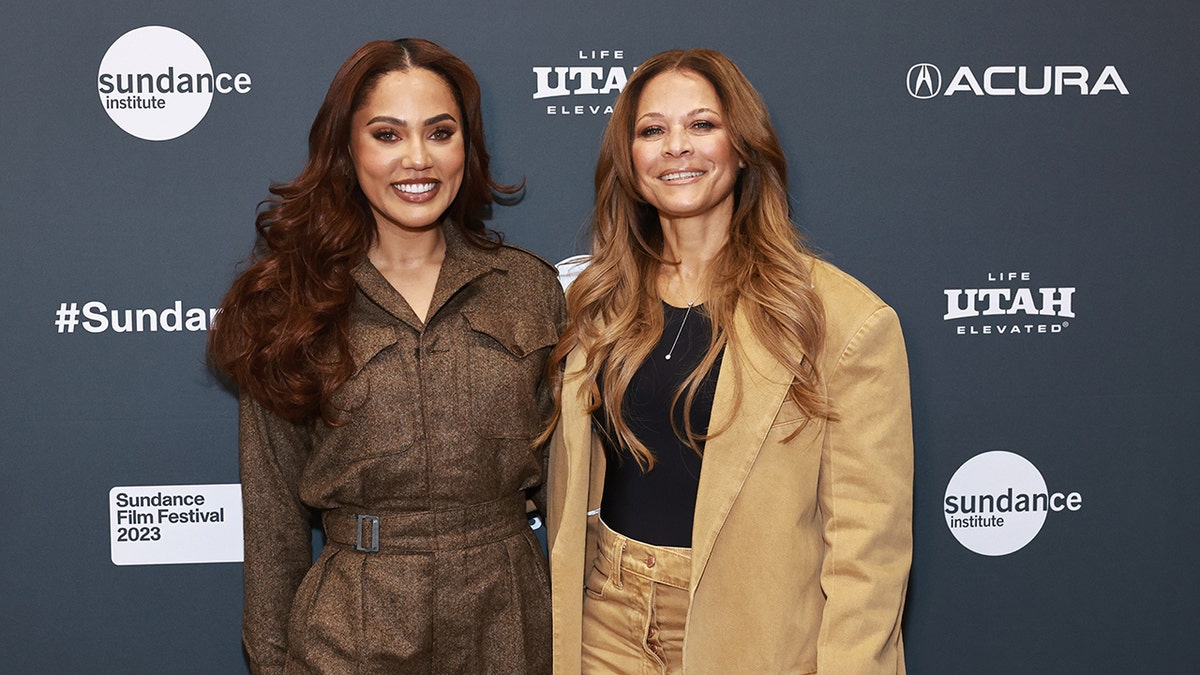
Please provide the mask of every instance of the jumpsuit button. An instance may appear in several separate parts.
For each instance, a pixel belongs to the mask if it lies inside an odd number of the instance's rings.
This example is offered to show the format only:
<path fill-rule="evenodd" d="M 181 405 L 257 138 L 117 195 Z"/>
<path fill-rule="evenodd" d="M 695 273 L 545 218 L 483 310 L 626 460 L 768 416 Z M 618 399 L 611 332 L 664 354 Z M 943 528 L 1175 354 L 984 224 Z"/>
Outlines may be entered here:
<path fill-rule="evenodd" d="M 656 564 L 656 560 L 655 556 L 651 554 L 646 557 L 645 563 L 649 568 L 653 568 Z"/>

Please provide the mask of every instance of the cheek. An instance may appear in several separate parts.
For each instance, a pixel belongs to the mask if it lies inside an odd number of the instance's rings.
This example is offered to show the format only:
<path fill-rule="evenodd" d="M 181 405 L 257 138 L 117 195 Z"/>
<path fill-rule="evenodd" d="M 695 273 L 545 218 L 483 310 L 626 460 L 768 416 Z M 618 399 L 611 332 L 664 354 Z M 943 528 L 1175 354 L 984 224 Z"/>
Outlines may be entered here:
<path fill-rule="evenodd" d="M 364 144 L 360 138 L 353 136 L 349 144 L 349 153 L 352 166 L 355 172 L 359 174 L 363 174 L 370 155 L 369 148 Z"/>
<path fill-rule="evenodd" d="M 357 175 L 361 178 L 370 178 L 380 174 L 384 158 L 376 151 L 357 149 L 352 154 L 353 164 Z"/>
<path fill-rule="evenodd" d="M 442 170 L 447 177 L 452 177 L 460 181 L 464 178 L 466 160 L 464 148 L 460 145 L 455 148 L 446 148 L 444 153 L 439 156 L 438 162 Z"/>
<path fill-rule="evenodd" d="M 713 157 L 726 169 L 736 173 L 739 167 L 739 158 L 732 145 L 726 140 L 717 143 L 713 149 Z"/>
<path fill-rule="evenodd" d="M 639 149 L 635 147 L 632 157 L 636 184 L 644 199 L 656 189 L 657 183 L 654 177 L 655 173 L 655 161 L 656 153 L 645 148 Z"/>
<path fill-rule="evenodd" d="M 634 168 L 640 179 L 644 180 L 643 176 L 648 175 L 652 169 L 656 153 L 649 148 L 635 145 L 632 152 L 632 160 Z"/>
<path fill-rule="evenodd" d="M 461 153 L 454 158 L 452 172 L 460 182 L 464 179 L 466 159 Z"/>

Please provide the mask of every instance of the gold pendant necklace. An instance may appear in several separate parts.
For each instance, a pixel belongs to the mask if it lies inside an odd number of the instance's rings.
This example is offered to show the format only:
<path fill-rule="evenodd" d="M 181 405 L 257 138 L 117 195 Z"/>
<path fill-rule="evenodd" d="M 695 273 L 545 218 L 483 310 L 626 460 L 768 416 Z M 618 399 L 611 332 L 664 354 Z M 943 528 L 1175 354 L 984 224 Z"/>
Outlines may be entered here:
<path fill-rule="evenodd" d="M 665 356 L 665 360 L 670 360 L 680 337 L 685 324 L 695 302 L 694 300 L 687 303 L 687 308 L 682 321 L 672 344 L 668 352 Z"/>

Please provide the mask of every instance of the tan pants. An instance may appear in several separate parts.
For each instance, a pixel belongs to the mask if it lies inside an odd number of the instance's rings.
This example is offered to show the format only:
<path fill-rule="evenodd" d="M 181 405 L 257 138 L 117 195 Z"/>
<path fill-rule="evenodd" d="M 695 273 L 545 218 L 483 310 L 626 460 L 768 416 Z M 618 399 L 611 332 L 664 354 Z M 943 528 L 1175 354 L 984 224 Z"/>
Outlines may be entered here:
<path fill-rule="evenodd" d="M 681 673 L 683 640 L 689 600 L 688 590 L 691 571 L 691 549 L 652 546 L 613 532 L 597 517 L 589 524 L 598 541 L 599 553 L 587 575 L 583 608 L 582 671 L 589 674 L 608 673 L 627 675 Z"/>

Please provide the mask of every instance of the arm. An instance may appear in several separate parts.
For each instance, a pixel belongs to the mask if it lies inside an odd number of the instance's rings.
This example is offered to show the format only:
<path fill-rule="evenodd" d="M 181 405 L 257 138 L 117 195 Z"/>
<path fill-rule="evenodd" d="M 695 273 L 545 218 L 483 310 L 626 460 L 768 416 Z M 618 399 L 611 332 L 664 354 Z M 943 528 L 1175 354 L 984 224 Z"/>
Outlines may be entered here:
<path fill-rule="evenodd" d="M 240 401 L 239 448 L 242 489 L 244 538 L 244 590 L 243 641 L 254 673 L 282 673 L 287 653 L 287 628 L 293 598 L 302 579 L 311 565 L 311 513 L 298 497 L 299 478 L 308 452 L 308 441 L 304 429 L 283 421 L 243 394 Z"/>
<path fill-rule="evenodd" d="M 556 394 L 554 387 L 561 387 L 561 367 L 559 379 L 552 383 L 544 372 L 539 381 L 536 392 L 539 418 L 545 425 L 550 420 L 554 412 Z M 538 449 L 541 461 L 542 473 L 542 483 L 533 494 L 531 498 L 538 510 L 544 515 L 548 515 L 547 496 L 547 483 L 549 479 L 549 463 L 550 443 L 548 442 Z M 567 312 L 565 299 L 562 291 L 556 282 L 552 299 L 551 310 L 557 334 L 561 335 L 565 329 L 567 321 Z"/>
<path fill-rule="evenodd" d="M 818 642 L 818 672 L 831 674 L 904 673 L 904 662 L 900 626 L 912 553 L 912 479 L 913 449 L 907 360 L 898 318 L 892 309 L 883 306 L 869 316 L 825 375 L 836 420 L 830 421 L 822 453 L 818 498 L 824 524 L 825 555 L 820 578 L 826 598 Z"/>

